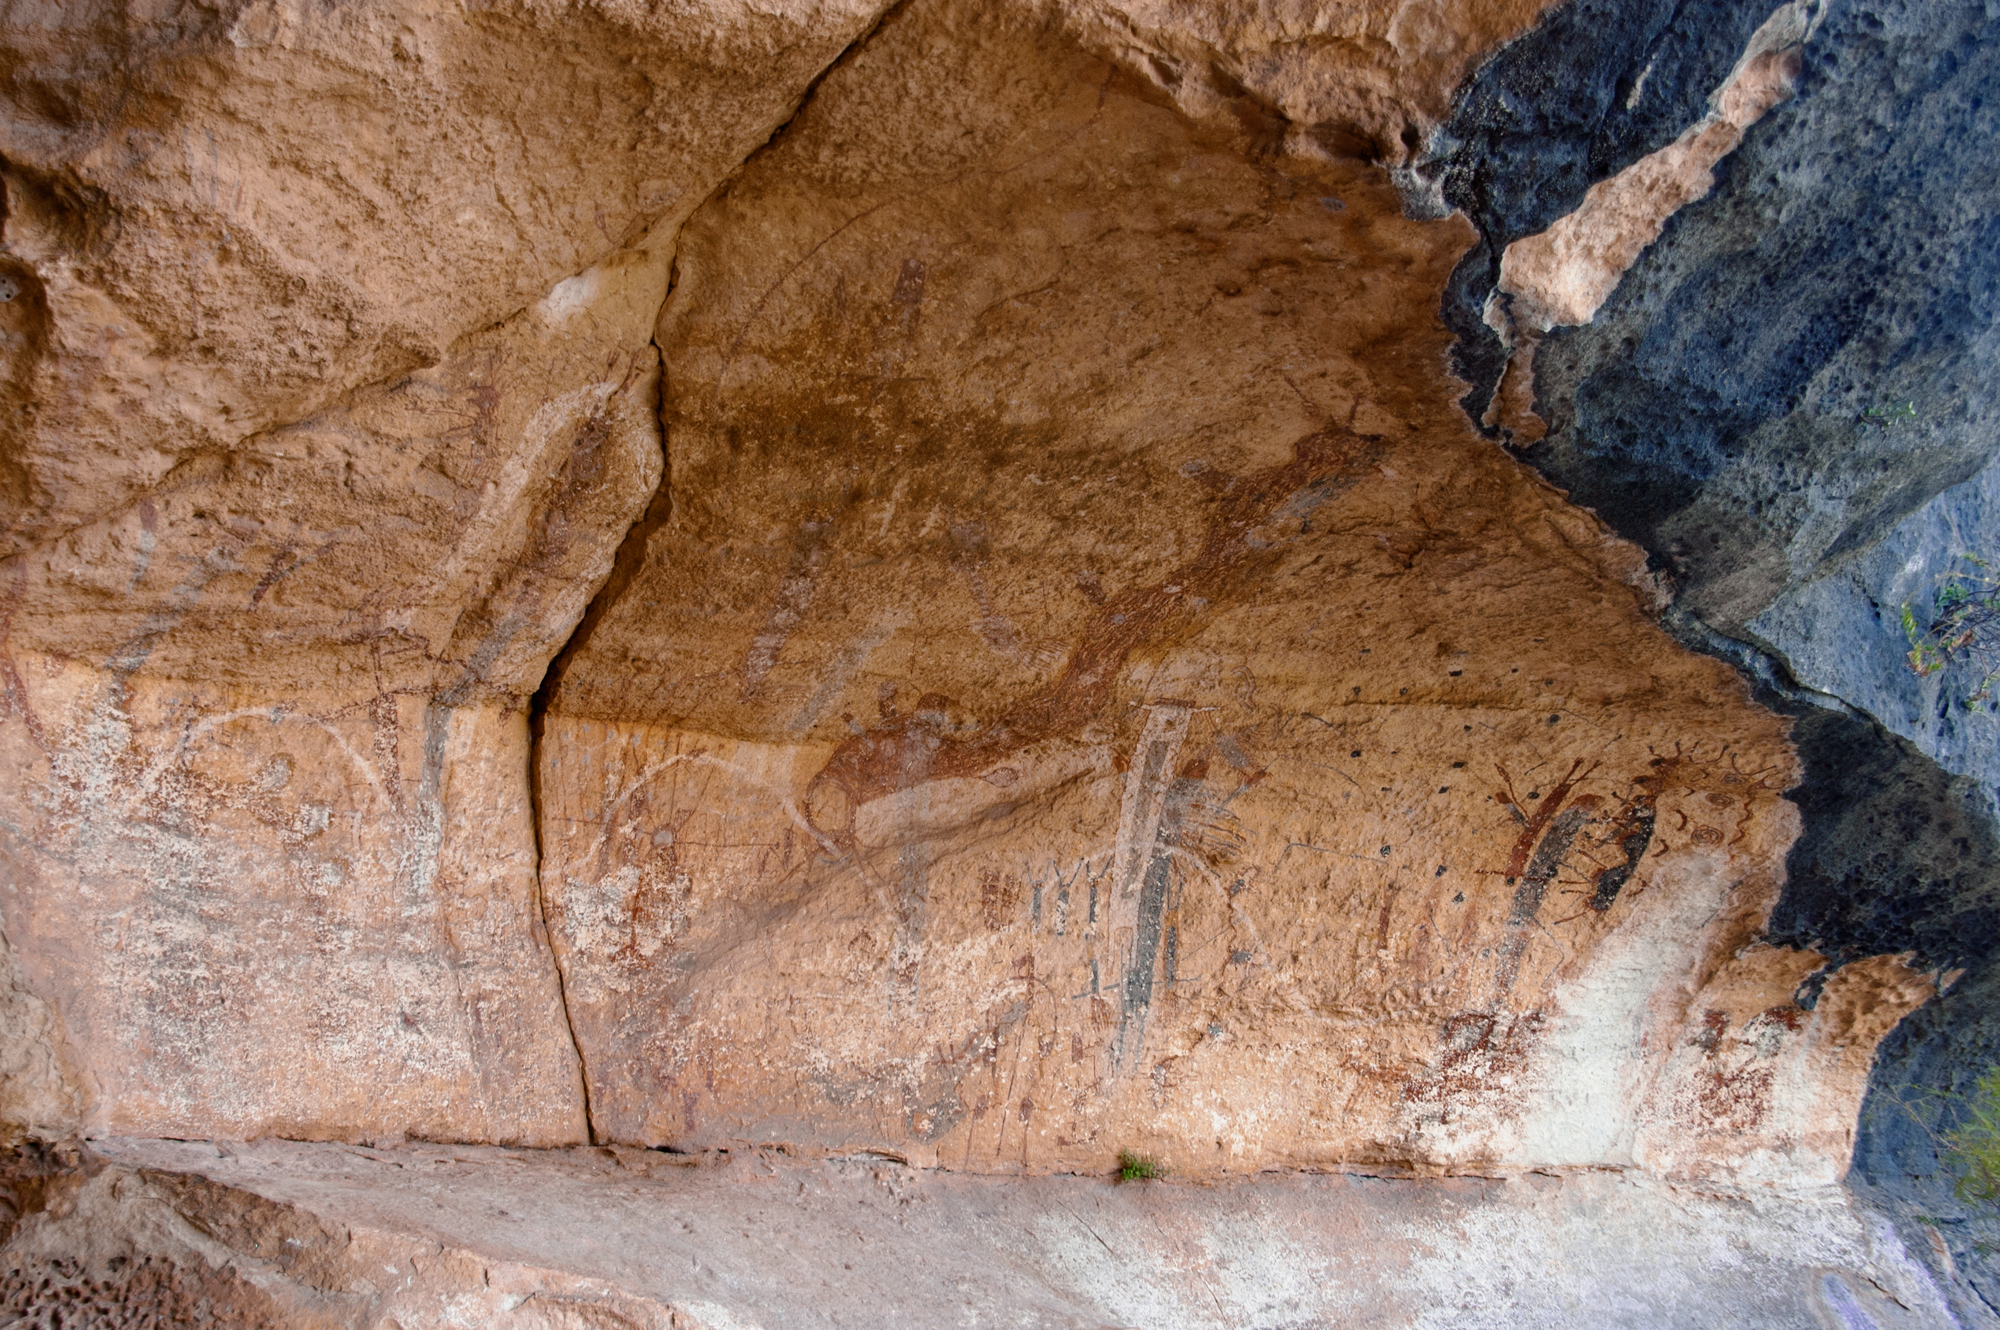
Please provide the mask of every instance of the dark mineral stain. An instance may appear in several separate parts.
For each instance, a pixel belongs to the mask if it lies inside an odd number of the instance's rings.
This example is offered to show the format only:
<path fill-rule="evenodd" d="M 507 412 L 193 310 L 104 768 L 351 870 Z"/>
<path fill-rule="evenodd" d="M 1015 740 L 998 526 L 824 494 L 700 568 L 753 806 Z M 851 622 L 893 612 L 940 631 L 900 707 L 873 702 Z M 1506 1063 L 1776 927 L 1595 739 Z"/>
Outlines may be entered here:
<path fill-rule="evenodd" d="M 1149 863 L 1142 888 L 1133 953 L 1124 981 L 1123 1016 L 1128 1022 L 1142 1015 L 1151 1003 L 1155 965 L 1159 957 L 1162 933 L 1162 917 L 1167 889 L 1170 860 L 1166 855 L 1156 854 Z"/>
<path fill-rule="evenodd" d="M 1525 872 L 1520 878 L 1508 921 L 1510 926 L 1521 926 L 1531 921 L 1540 908 L 1548 885 L 1555 877 L 1569 853 L 1579 832 L 1590 817 L 1597 799 L 1587 795 L 1552 819 Z"/>
<path fill-rule="evenodd" d="M 1656 809 L 1650 800 L 1636 801 L 1614 825 L 1612 841 L 1625 856 L 1624 861 L 1603 869 L 1596 877 L 1593 893 L 1587 903 L 1590 909 L 1601 912 L 1610 908 L 1639 865 L 1651 843 L 1656 821 Z"/>

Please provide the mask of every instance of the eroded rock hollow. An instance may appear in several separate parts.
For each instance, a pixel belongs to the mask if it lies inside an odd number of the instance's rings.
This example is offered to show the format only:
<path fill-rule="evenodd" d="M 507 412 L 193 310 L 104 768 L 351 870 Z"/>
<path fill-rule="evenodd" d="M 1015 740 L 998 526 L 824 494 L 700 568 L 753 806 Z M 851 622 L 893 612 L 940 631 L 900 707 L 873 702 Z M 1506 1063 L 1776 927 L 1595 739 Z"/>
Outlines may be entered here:
<path fill-rule="evenodd" d="M 1974 382 L 1991 362 L 1992 253 L 1975 245 L 1991 175 L 1954 164 L 1995 83 L 1989 15 L 1812 4 L 980 4 L 317 6 L 6 9 L 0 343 L 0 912 L 6 956 L 0 1100 L 16 1181 L 0 1308 L 257 1324 L 504 1325 L 1039 1325 L 1598 1324 L 1613 1305 L 1649 1324 L 1983 1325 L 1992 1288 L 1976 1206 L 1945 1217 L 1936 1107 L 1995 1058 L 1985 992 L 1996 867 L 1988 733 L 1912 724 L 1895 625 L 1841 607 L 1938 567 L 1980 539 L 1991 405 L 1978 391 L 1894 434 L 1867 412 L 1906 383 Z M 1877 136 L 1962 183 L 1919 240 L 1826 187 L 1868 80 L 1904 89 Z M 1574 1260 L 1538 1290 L 1456 1297 L 1550 1251 Z M 1786 308 L 1831 287 L 1840 316 L 1786 341 Z M 1814 240 L 1887 257 L 1835 273 L 1794 260 Z M 1645 1270 L 1590 1258 L 1632 1240 L 1656 1248 Z M 1974 313 L 1947 329 L 1906 313 L 1952 300 Z"/>

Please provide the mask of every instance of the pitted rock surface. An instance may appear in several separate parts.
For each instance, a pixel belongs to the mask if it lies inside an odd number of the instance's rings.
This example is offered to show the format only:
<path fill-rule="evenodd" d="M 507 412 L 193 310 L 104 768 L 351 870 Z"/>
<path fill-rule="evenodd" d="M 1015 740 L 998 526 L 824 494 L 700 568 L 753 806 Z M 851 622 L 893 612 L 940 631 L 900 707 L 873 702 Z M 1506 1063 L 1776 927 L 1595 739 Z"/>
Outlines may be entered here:
<path fill-rule="evenodd" d="M 1976 143 L 1993 103 L 1978 6 L 1409 0 L 1328 4 L 1059 0 L 325 7 L 235 0 L 194 10 L 89 4 L 0 10 L 0 940 L 0 1115 L 9 1313 L 285 1325 L 853 1323 L 867 1299 L 801 1311 L 799 1278 L 858 1288 L 820 1252 L 752 1297 L 609 1268 L 554 1226 L 477 1234 L 554 1188 L 582 1213 L 667 1157 L 899 1161 L 858 1242 L 934 1203 L 967 1288 L 1031 1267 L 1023 1324 L 1302 1324 L 1368 1307 L 1392 1323 L 1550 1324 L 1561 1301 L 1516 1298 L 1502 1266 L 1566 1253 L 1581 1282 L 1671 1324 L 1984 1315 L 1977 1216 L 1940 1209 L 1939 1117 L 1889 1111 L 1991 1061 L 1991 745 L 1936 683 L 1895 677 L 1894 602 L 1986 528 L 1988 271 Z M 1132 1152 L 1233 1196 L 1128 1270 L 1104 1238 L 1050 1237 L 1086 1182 Z M 428 1141 L 479 1149 L 476 1205 L 437 1222 L 324 1205 L 335 1159 L 282 1141 L 344 1142 L 409 1180 Z M 1604 1253 L 1651 1224 L 1680 1272 L 1729 1254 L 1768 1283 L 1603 1272 Z M 1301 1168 L 1396 1175 L 1388 1208 L 1294 1176 Z M 1025 1247 L 966 1237 L 995 1203 L 1040 1234 Z M 1240 1279 L 1216 1259 L 1260 1214 L 1298 1239 L 1250 1241 Z M 1121 1189 L 1106 1214 L 1128 1238 L 1166 1212 Z M 1114 1286 L 1144 1266 L 1179 1291 L 1129 1298 Z M 1367 1241 L 1335 1260 L 1312 1213 Z M 1309 1295 L 1286 1281 L 1295 1257 L 1332 1281 Z M 1463 1255 L 1518 1220 L 1539 1237 Z M 914 1292 L 891 1315 L 947 1315 Z"/>
<path fill-rule="evenodd" d="M 1508 1160 L 1836 1173 L 1847 1143 L 1807 1103 L 1853 1093 L 1875 1036 L 1925 992 L 1921 981 L 1855 972 L 1866 1033 L 1821 1031 L 1790 1000 L 1820 957 L 1746 947 L 1774 894 L 1793 770 L 1780 733 L 1725 673 L 1668 647 L 1621 576 L 1626 556 L 1476 436 L 1435 388 L 1446 336 L 1416 292 L 1436 291 L 1466 242 L 1457 223 L 1407 221 L 1389 184 L 1357 166 L 1252 161 L 1202 137 L 1110 68 L 1035 33 L 976 28 L 937 8 L 895 18 L 684 233 L 662 330 L 673 505 L 640 528 L 550 692 L 539 751 L 544 887 L 598 1132 L 610 1139 L 698 1145 L 743 1138 L 896 1148 L 968 1169 L 1108 1168 L 1121 1147 L 1152 1151 L 1183 1171 L 1352 1162 L 1445 1168 Z M 921 173 L 886 174 L 875 109 L 942 82 L 965 89 L 959 116 L 896 132 Z M 1636 978 L 1629 955 L 1675 949 L 1713 988 L 1693 1003 Z M 1627 1044 L 1650 1016 L 1688 1032 Z M 1635 1131 L 1610 1106 L 1628 1095 L 1649 1105 Z"/>

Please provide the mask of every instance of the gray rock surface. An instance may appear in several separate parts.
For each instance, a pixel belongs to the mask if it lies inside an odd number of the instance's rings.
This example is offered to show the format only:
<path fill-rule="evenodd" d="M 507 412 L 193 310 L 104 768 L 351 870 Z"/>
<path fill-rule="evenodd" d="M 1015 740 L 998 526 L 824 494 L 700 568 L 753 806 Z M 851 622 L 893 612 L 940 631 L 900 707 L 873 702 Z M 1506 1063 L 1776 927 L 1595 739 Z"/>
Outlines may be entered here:
<path fill-rule="evenodd" d="M 1968 708 L 1965 701 L 1980 688 L 1985 669 L 1963 655 L 1941 672 L 1921 677 L 1906 666 L 1909 644 L 1899 622 L 1905 604 L 1923 621 L 1945 576 L 1954 572 L 1978 572 L 1962 556 L 1991 554 L 2000 526 L 2000 465 L 1990 465 L 1973 478 L 1942 491 L 1892 527 L 1876 542 L 1843 560 L 1833 560 L 1786 584 L 1765 608 L 1744 625 L 1753 638 L 1783 658 L 1799 683 L 1864 710 L 1893 732 L 1913 742 L 1947 771 L 1973 778 L 1989 811 L 2000 794 L 2000 724 L 1992 707 Z"/>
<path fill-rule="evenodd" d="M 1935 1286 L 1892 1231 L 1835 1187 L 1719 1195 L 1613 1173 L 1416 1181 L 1356 1176 L 1268 1175 L 1215 1186 L 1060 1176 L 1005 1180 L 919 1170 L 876 1156 L 800 1160 L 769 1152 L 677 1157 L 644 1150 L 521 1151 L 434 1145 L 375 1149 L 270 1142 L 227 1146 L 122 1139 L 98 1144 L 103 1171 L 27 1222 L 7 1255 L 17 1270 L 34 1268 L 38 1253 L 86 1253 L 94 1262 L 169 1257 L 221 1284 L 254 1286 L 279 1306 L 316 1300 L 324 1316 L 352 1326 L 668 1326 L 724 1330 L 953 1325 L 1201 1330 L 1211 1327 L 1726 1327 L 1905 1330 L 1954 1324 Z"/>

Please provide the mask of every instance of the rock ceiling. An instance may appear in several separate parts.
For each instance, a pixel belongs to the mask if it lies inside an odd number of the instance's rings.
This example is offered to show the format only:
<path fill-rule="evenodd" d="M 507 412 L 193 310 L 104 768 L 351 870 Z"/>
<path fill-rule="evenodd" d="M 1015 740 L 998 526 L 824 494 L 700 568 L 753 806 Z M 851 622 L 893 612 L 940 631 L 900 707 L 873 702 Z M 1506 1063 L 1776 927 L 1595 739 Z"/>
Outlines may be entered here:
<path fill-rule="evenodd" d="M 1475 231 L 1421 198 L 1414 158 L 1476 63 L 1537 19 L 1535 4 L 1000 5 L 914 0 L 895 6 L 237 6 L 141 18 L 85 7 L 8 23 L 0 664 L 8 1121 L 22 1134 L 872 1148 L 971 1172 L 1097 1171 L 1134 1148 L 1189 1174 L 1348 1164 L 1422 1172 L 1637 1165 L 1673 1177 L 1827 1181 L 1844 1171 L 1875 1043 L 1937 983 L 1894 955 L 1844 965 L 1809 1007 L 1797 997 L 1826 957 L 1760 940 L 1799 828 L 1789 730 L 1726 666 L 1670 639 L 1644 557 L 1490 441 L 1460 407 L 1439 300 Z M 1717 105 L 1722 147 L 1651 167 L 1505 269 L 1511 295 L 1605 287 L 1785 85 L 1786 27 Z"/>

